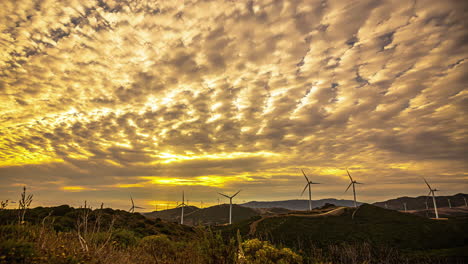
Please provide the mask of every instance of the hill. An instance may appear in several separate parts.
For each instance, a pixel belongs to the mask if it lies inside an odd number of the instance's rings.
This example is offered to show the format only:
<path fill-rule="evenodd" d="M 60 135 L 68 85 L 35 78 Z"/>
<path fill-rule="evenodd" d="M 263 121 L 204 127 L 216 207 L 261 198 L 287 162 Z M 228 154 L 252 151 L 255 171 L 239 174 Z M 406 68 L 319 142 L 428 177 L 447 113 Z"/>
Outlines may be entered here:
<path fill-rule="evenodd" d="M 116 210 L 109 208 L 98 209 L 80 208 L 74 208 L 67 205 L 62 205 L 55 207 L 38 207 L 29 209 L 25 215 L 25 222 L 34 225 L 41 225 L 45 222 L 50 224 L 52 229 L 61 232 L 69 232 L 76 229 L 77 223 L 86 221 L 95 229 L 106 230 L 112 225 L 112 230 L 125 230 L 126 233 L 130 232 L 132 236 L 141 237 L 152 235 L 162 234 L 170 236 L 177 240 L 190 237 L 195 234 L 194 228 L 177 224 L 159 219 L 149 219 L 138 213 L 131 213 L 121 210 Z M 18 210 L 0 210 L 0 225 L 4 225 L 13 224 L 18 222 Z"/>
<path fill-rule="evenodd" d="M 309 200 L 285 200 L 283 201 L 252 201 L 240 205 L 247 207 L 256 208 L 283 208 L 291 210 L 308 210 L 309 206 Z M 314 208 L 321 207 L 328 203 L 329 204 L 333 204 L 337 206 L 345 206 L 349 207 L 354 206 L 354 201 L 350 200 L 345 200 L 329 198 L 329 199 L 312 200 L 312 207 Z M 358 202 L 358 206 L 363 203 Z"/>
<path fill-rule="evenodd" d="M 179 207 L 180 208 L 174 208 L 165 210 L 155 211 L 147 213 L 143 213 L 143 215 L 151 219 L 154 219 L 159 218 L 166 221 L 175 222 L 180 222 L 181 210 L 183 210 Z M 199 210 L 199 208 L 194 206 L 186 206 L 184 209 L 184 216 L 193 212 Z"/>
<path fill-rule="evenodd" d="M 184 210 L 184 224 L 189 225 L 211 225 L 224 224 L 229 222 L 229 204 L 223 204 L 201 209 L 194 207 L 187 207 Z M 233 204 L 232 207 L 232 221 L 236 222 L 251 218 L 251 217 L 260 215 L 262 211 L 254 209 Z M 150 218 L 154 218 L 158 217 L 165 220 L 170 221 L 180 221 L 181 212 L 180 208 L 172 209 L 149 213 L 143 214 Z"/>
<path fill-rule="evenodd" d="M 384 201 L 373 203 L 373 205 L 383 208 L 395 210 L 404 210 L 404 202 L 407 206 L 407 210 L 426 210 L 426 202 L 429 209 L 433 208 L 433 204 L 432 197 L 424 196 L 420 196 L 418 197 L 401 197 Z M 439 208 L 449 207 L 448 200 L 449 198 L 451 203 L 452 207 L 462 207 L 466 205 L 464 198 L 468 200 L 468 194 L 459 193 L 455 195 L 449 196 L 436 196 L 436 201 L 438 209 Z"/>
<path fill-rule="evenodd" d="M 324 210 L 315 210 L 311 213 L 304 213 L 300 215 L 296 213 L 265 217 L 258 217 L 235 224 L 231 226 L 219 227 L 224 232 L 233 235 L 238 229 L 246 238 L 266 238 L 274 243 L 279 243 L 294 248 L 328 248 L 333 245 L 351 244 L 349 245 L 367 243 L 373 246 L 385 248 L 394 248 L 412 251 L 464 247 L 468 238 L 468 219 L 433 220 L 392 210 L 388 210 L 364 203 L 356 212 L 354 208 L 338 207 L 330 207 Z M 456 251 L 455 255 L 463 255 L 465 251 Z"/>

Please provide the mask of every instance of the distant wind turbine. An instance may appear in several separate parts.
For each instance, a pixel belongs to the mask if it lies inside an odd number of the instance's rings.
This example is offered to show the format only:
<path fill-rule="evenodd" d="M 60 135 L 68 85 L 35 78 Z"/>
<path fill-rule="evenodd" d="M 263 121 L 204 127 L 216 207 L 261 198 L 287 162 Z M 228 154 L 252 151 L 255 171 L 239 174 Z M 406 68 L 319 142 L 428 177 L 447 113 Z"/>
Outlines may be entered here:
<path fill-rule="evenodd" d="M 428 197 L 429 196 L 432 194 L 433 201 L 435 214 L 437 220 L 439 218 L 438 216 L 438 212 L 436 203 L 435 194 L 436 191 L 440 191 L 434 188 L 433 190 L 427 181 L 423 177 L 424 182 L 425 182 L 429 189 Z"/>
<path fill-rule="evenodd" d="M 305 173 L 303 169 L 301 169 L 302 172 L 307 182 L 304 189 L 303 190 L 301 194 L 301 197 L 307 188 L 308 188 L 309 194 L 309 211 L 313 210 L 312 209 L 311 191 L 311 185 L 314 184 L 319 184 L 321 183 L 316 183 L 309 180 Z"/>
<path fill-rule="evenodd" d="M 346 170 L 351 182 L 350 183 L 345 192 L 347 192 L 351 186 L 353 187 L 354 203 L 354 207 L 357 207 L 356 197 L 355 184 L 364 184 L 359 182 L 358 182 L 354 180 L 353 179 L 350 174 L 347 168 Z"/>
<path fill-rule="evenodd" d="M 404 211 L 407 212 L 407 203 L 406 202 L 402 204 L 404 204 Z"/>
<path fill-rule="evenodd" d="M 449 208 L 452 208 L 450 199 L 449 198 L 447 199 L 448 201 Z"/>
<path fill-rule="evenodd" d="M 135 206 L 132 196 L 130 196 L 132 205 L 130 209 L 129 210 L 130 213 L 134 213 L 134 209 L 136 208 L 137 209 L 144 209 L 144 208 L 137 206 Z"/>
<path fill-rule="evenodd" d="M 226 195 L 221 193 L 218 193 L 223 196 L 224 196 L 230 200 L 229 215 L 229 224 L 233 223 L 232 222 L 232 200 L 241 190 L 238 191 L 238 192 L 231 196 Z"/>
<path fill-rule="evenodd" d="M 465 207 L 468 207 L 467 201 L 465 197 L 463 198 L 465 203 Z"/>
<path fill-rule="evenodd" d="M 183 191 L 182 198 L 182 203 L 177 205 L 177 207 L 181 207 L 181 224 L 184 224 L 184 207 L 188 205 L 185 204 L 184 193 Z"/>

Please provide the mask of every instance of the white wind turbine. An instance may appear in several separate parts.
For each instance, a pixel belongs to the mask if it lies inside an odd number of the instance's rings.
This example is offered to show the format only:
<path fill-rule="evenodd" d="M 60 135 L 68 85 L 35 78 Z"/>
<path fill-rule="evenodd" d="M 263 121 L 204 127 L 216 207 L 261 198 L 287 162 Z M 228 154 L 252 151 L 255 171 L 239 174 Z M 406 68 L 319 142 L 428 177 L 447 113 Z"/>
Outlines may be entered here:
<path fill-rule="evenodd" d="M 130 209 L 129 210 L 130 213 L 134 213 L 134 209 L 136 208 L 137 209 L 144 209 L 144 208 L 137 206 L 135 206 L 132 196 L 130 196 L 132 205 Z"/>
<path fill-rule="evenodd" d="M 233 223 L 232 222 L 232 200 L 241 190 L 238 191 L 238 192 L 231 196 L 226 195 L 221 193 L 218 193 L 223 196 L 224 196 L 230 200 L 229 215 L 229 224 Z"/>
<path fill-rule="evenodd" d="M 345 192 L 347 192 L 351 186 L 353 187 L 354 203 L 354 207 L 357 207 L 356 197 L 355 184 L 364 184 L 359 182 L 358 182 L 354 180 L 353 179 L 350 174 L 347 168 L 346 170 L 351 182 L 350 183 Z"/>
<path fill-rule="evenodd" d="M 301 197 L 307 188 L 309 189 L 309 211 L 313 210 L 312 209 L 311 191 L 311 185 L 314 184 L 319 184 L 321 183 L 316 183 L 309 180 L 305 173 L 303 169 L 301 169 L 302 172 L 307 182 L 304 189 L 303 190 L 301 194 Z"/>
<path fill-rule="evenodd" d="M 436 219 L 440 218 L 438 216 L 438 212 L 436 203 L 435 194 L 436 191 L 440 191 L 434 188 L 433 190 L 427 181 L 423 177 L 423 179 L 428 187 L 429 189 L 428 197 L 429 196 L 432 194 L 433 201 L 435 213 Z"/>
<path fill-rule="evenodd" d="M 184 194 L 184 190 L 183 192 L 182 197 L 182 203 L 177 205 L 177 207 L 175 208 L 181 207 L 181 222 L 179 223 L 184 224 L 184 207 L 188 205 L 185 204 Z"/>

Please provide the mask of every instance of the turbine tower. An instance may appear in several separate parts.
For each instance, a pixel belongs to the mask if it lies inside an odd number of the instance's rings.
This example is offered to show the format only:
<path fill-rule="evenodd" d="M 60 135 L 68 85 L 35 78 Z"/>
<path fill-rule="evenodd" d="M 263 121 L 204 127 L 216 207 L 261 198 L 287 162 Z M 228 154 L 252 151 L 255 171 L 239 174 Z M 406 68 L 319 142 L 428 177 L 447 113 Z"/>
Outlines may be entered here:
<path fill-rule="evenodd" d="M 223 196 L 224 196 L 230 200 L 229 215 L 229 224 L 233 223 L 232 222 L 232 200 L 241 190 L 238 191 L 238 192 L 231 196 L 226 195 L 221 193 L 218 193 Z"/>
<path fill-rule="evenodd" d="M 359 182 L 358 182 L 354 180 L 353 179 L 350 174 L 347 168 L 346 170 L 351 182 L 350 183 L 345 192 L 346 193 L 352 185 L 353 189 L 354 201 L 354 207 L 357 207 L 356 197 L 355 184 L 364 184 Z"/>
<path fill-rule="evenodd" d="M 182 197 L 182 203 L 177 205 L 177 207 L 175 208 L 181 207 L 181 222 L 179 223 L 184 224 L 184 207 L 188 205 L 185 204 L 184 194 L 184 190 L 183 192 Z"/>
<path fill-rule="evenodd" d="M 432 194 L 433 201 L 435 214 L 437 220 L 439 218 L 438 213 L 436 202 L 435 196 L 435 192 L 440 190 L 438 190 L 434 188 L 433 190 L 427 181 L 423 177 L 424 182 L 425 182 L 429 189 L 428 197 L 429 196 Z"/>
<path fill-rule="evenodd" d="M 130 194 L 131 202 L 132 206 L 131 207 L 129 210 L 130 213 L 134 213 L 134 209 L 136 208 L 137 209 L 144 209 L 144 208 L 137 206 L 135 206 L 132 196 Z"/>
<path fill-rule="evenodd" d="M 465 207 L 468 207 L 467 201 L 465 197 L 463 198 L 465 203 Z"/>
<path fill-rule="evenodd" d="M 321 183 L 316 183 L 309 180 L 305 173 L 303 169 L 301 169 L 302 172 L 307 182 L 304 189 L 303 190 L 301 194 L 301 197 L 307 188 L 308 188 L 309 194 L 309 211 L 313 210 L 312 209 L 311 191 L 311 185 L 314 184 L 319 184 Z"/>
<path fill-rule="evenodd" d="M 402 204 L 404 204 L 404 211 L 407 212 L 407 206 L 406 202 Z"/>
<path fill-rule="evenodd" d="M 452 208 L 450 199 L 447 199 L 448 201 L 449 208 Z"/>

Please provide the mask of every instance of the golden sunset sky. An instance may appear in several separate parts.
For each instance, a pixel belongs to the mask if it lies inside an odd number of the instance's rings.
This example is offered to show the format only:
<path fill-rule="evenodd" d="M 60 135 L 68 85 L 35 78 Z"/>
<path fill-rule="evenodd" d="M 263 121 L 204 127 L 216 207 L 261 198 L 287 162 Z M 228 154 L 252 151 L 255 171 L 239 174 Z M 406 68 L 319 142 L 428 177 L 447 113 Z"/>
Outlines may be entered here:
<path fill-rule="evenodd" d="M 191 204 L 216 204 L 219 192 L 232 193 L 242 189 L 236 201 L 299 199 L 305 181 L 298 168 L 305 168 L 313 180 L 323 184 L 313 186 L 313 199 L 327 198 L 352 199 L 352 193 L 343 193 L 349 181 L 345 169 L 365 185 L 357 186 L 358 201 L 371 202 L 402 196 L 426 195 L 428 191 L 421 177 L 425 177 L 445 195 L 468 191 L 467 117 L 468 107 L 468 54 L 467 5 L 460 1 L 344 1 L 340 0 L 256 1 L 145 1 L 69 0 L 57 1 L 3 0 L 0 15 L 0 199 L 17 199 L 24 184 L 36 196 L 32 206 L 68 204 L 77 206 L 86 200 L 94 206 L 104 202 L 105 206 L 128 209 L 130 195 L 148 212 L 156 202 L 162 209 L 169 200 L 174 205 L 184 190 Z"/>

